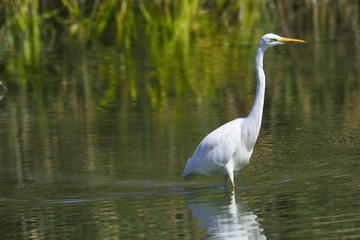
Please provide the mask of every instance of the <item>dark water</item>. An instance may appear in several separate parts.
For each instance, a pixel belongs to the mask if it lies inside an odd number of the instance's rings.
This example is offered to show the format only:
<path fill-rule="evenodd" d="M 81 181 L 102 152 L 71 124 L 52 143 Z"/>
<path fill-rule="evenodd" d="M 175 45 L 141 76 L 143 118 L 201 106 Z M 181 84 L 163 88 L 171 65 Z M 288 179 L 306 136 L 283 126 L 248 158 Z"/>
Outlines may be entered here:
<path fill-rule="evenodd" d="M 354 41 L 351 32 L 340 38 L 326 38 L 316 41 L 308 34 L 308 45 L 285 46 L 268 50 L 265 60 L 267 83 L 263 125 L 251 162 L 236 178 L 237 188 L 234 196 L 221 185 L 222 179 L 197 178 L 192 182 L 184 182 L 180 177 L 186 161 L 202 138 L 216 127 L 239 116 L 245 116 L 251 106 L 255 87 L 252 65 L 255 43 L 244 47 L 237 57 L 231 51 L 205 58 L 203 54 L 212 47 L 215 52 L 218 46 L 194 46 L 190 54 L 189 66 L 200 57 L 205 61 L 212 61 L 206 69 L 196 65 L 188 72 L 165 71 L 155 63 L 150 63 L 149 56 L 138 56 L 145 59 L 143 64 L 129 63 L 114 49 L 106 47 L 88 51 L 85 56 L 70 55 L 67 69 L 57 62 L 57 53 L 48 56 L 54 61 L 55 69 L 46 75 L 36 73 L 25 76 L 30 80 L 50 81 L 54 79 L 62 82 L 61 86 L 53 88 L 44 83 L 41 90 L 32 86 L 29 91 L 22 91 L 11 85 L 8 93 L 0 103 L 0 239 L 360 239 L 360 126 L 360 99 L 359 50 L 359 41 Z M 162 77 L 172 77 L 174 81 L 190 78 L 186 83 L 170 87 L 160 81 Z M 155 79 L 149 87 L 140 85 L 141 77 Z M 93 84 L 95 90 L 88 91 L 87 83 Z M 3 80 L 12 76 L 1 75 Z M 59 64 L 64 68 L 55 70 Z M 198 81 L 191 81 L 195 75 Z M 132 90 L 131 84 L 138 86 Z"/>

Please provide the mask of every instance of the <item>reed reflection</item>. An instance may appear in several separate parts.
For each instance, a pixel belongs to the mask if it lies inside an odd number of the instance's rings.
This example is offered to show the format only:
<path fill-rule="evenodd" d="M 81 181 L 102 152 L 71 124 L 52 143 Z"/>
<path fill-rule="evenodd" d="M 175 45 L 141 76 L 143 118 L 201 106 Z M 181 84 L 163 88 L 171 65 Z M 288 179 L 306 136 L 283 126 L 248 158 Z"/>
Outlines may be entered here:
<path fill-rule="evenodd" d="M 200 227 L 207 228 L 205 233 L 211 235 L 208 239 L 253 239 L 260 240 L 267 239 L 263 233 L 263 230 L 258 222 L 256 221 L 257 217 L 249 208 L 247 204 L 241 203 L 239 197 L 236 202 L 236 195 L 230 193 L 223 193 L 213 192 L 201 193 L 193 191 L 187 197 L 187 205 L 191 210 L 193 216 L 201 222 Z"/>
<path fill-rule="evenodd" d="M 0 101 L 1 101 L 7 92 L 8 90 L 6 86 L 0 81 L 0 85 L 2 88 L 2 92 L 0 94 Z"/>

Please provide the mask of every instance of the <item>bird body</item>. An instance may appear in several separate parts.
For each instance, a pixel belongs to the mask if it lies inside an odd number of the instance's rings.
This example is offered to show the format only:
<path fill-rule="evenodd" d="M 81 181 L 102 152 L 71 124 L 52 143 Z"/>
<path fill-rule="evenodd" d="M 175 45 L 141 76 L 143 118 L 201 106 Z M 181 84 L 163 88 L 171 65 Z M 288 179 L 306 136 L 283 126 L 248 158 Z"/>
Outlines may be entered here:
<path fill-rule="evenodd" d="M 271 33 L 263 36 L 259 42 L 255 57 L 255 66 L 257 82 L 256 92 L 253 105 L 247 118 L 238 118 L 223 125 L 211 132 L 202 140 L 185 166 L 182 176 L 186 178 L 190 176 L 199 174 L 204 175 L 221 175 L 230 179 L 233 188 L 235 187 L 234 180 L 234 176 L 238 173 L 240 169 L 247 165 L 253 152 L 253 149 L 260 131 L 263 110 L 265 91 L 265 75 L 263 69 L 263 57 L 266 50 L 269 47 L 286 43 L 304 43 L 305 41 L 301 40 L 281 37 Z"/>
<path fill-rule="evenodd" d="M 227 123 L 216 129 L 204 138 L 196 149 L 192 156 L 188 161 L 183 172 L 183 177 L 184 177 L 190 174 L 218 175 L 219 174 L 226 175 L 225 166 L 230 165 L 235 171 L 246 165 L 253 149 L 247 148 L 245 144 L 241 140 L 241 126 L 244 119 L 239 118 Z M 245 156 L 244 152 L 248 152 L 248 156 Z M 227 139 L 232 139 L 232 141 L 227 141 Z"/>

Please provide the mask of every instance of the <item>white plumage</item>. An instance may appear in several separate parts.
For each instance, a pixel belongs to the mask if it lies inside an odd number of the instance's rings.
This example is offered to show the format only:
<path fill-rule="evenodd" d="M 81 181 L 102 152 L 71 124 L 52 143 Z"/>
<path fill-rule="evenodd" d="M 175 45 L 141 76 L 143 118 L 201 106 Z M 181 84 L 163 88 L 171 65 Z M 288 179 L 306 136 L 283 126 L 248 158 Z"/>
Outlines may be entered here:
<path fill-rule="evenodd" d="M 183 174 L 184 177 L 190 174 L 202 174 L 206 175 L 227 174 L 227 172 L 220 172 L 225 170 L 224 168 L 227 164 L 236 171 L 247 164 L 252 151 L 252 148 L 249 152 L 241 140 L 241 126 L 244 119 L 239 118 L 225 124 L 215 130 L 206 136 L 201 142 L 186 165 Z M 231 138 L 231 142 L 227 140 Z M 249 154 L 244 154 L 246 152 Z"/>
<path fill-rule="evenodd" d="M 260 130 L 263 109 L 265 90 L 265 75 L 263 69 L 263 56 L 267 48 L 285 43 L 304 43 L 305 41 L 301 40 L 281 37 L 271 33 L 263 36 L 260 40 L 256 51 L 255 62 L 255 66 L 257 81 L 257 87 L 254 102 L 249 115 L 245 118 L 238 118 L 223 125 L 213 131 L 202 140 L 185 166 L 182 177 L 186 178 L 192 175 L 200 174 L 205 175 L 221 175 L 229 178 L 234 189 L 235 186 L 234 181 L 234 177 L 242 167 L 248 164 L 256 141 Z"/>

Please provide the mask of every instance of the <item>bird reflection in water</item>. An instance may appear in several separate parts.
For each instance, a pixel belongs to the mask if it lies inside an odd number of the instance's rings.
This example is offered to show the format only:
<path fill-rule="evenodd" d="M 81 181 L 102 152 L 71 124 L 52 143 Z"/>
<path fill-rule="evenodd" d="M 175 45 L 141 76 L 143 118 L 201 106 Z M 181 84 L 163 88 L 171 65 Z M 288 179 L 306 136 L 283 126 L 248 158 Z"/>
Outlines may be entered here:
<path fill-rule="evenodd" d="M 247 204 L 240 202 L 240 198 L 236 203 L 236 195 L 231 193 L 224 193 L 224 195 L 211 195 L 205 196 L 202 194 L 198 194 L 192 191 L 187 197 L 187 203 L 192 212 L 192 215 L 201 222 L 200 227 L 203 227 L 207 229 L 205 233 L 211 235 L 208 239 L 221 239 L 225 240 L 232 239 L 247 239 L 260 240 L 267 239 L 263 233 L 263 230 L 258 222 L 256 221 L 257 217 L 249 208 Z"/>

